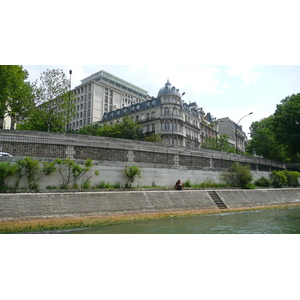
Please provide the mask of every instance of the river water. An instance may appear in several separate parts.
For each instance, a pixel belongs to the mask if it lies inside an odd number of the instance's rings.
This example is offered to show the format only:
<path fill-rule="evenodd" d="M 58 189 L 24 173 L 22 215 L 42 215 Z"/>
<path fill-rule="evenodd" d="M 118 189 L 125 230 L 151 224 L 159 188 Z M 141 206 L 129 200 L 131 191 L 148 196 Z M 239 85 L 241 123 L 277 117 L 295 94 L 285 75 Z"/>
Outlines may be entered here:
<path fill-rule="evenodd" d="M 244 212 L 226 213 L 226 212 L 214 215 L 205 215 L 173 218 L 169 219 L 137 222 L 122 224 L 112 225 L 108 227 L 103 227 L 90 229 L 78 230 L 67 233 L 84 234 L 296 234 L 300 233 L 300 207 L 292 207 L 294 208 L 250 211 Z"/>

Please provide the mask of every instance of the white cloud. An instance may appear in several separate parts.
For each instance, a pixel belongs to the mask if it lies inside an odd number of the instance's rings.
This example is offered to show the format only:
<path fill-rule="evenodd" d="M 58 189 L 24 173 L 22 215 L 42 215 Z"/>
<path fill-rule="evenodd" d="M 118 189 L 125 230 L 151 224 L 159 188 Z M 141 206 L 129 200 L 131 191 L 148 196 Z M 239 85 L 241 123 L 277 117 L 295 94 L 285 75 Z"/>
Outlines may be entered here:
<path fill-rule="evenodd" d="M 227 71 L 226 73 L 233 76 L 241 76 L 244 83 L 244 84 L 248 85 L 257 81 L 261 74 L 262 73 L 253 71 L 254 67 L 255 66 L 250 66 L 234 65 L 236 66 L 231 66 Z"/>
<path fill-rule="evenodd" d="M 226 89 L 232 88 L 231 87 L 231 85 L 225 82 L 225 84 L 224 82 L 222 86 Z"/>

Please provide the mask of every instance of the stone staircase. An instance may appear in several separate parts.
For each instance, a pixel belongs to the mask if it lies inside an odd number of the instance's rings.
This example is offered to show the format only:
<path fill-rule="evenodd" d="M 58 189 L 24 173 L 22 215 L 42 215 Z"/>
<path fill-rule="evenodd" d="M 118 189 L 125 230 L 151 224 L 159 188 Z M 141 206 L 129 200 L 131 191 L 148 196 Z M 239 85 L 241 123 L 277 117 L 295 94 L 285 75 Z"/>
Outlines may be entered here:
<path fill-rule="evenodd" d="M 214 191 L 208 191 L 208 193 L 220 210 L 221 209 L 227 209 L 227 207 L 216 192 Z"/>

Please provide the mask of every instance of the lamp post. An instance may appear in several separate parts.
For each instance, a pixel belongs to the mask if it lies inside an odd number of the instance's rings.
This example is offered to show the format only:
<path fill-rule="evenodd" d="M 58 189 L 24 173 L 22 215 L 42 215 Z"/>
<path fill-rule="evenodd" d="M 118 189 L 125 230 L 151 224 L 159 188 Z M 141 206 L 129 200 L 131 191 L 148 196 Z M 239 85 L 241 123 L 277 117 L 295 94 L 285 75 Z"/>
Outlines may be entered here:
<path fill-rule="evenodd" d="M 67 129 L 67 133 L 70 133 L 70 109 L 71 93 L 71 80 L 72 70 L 69 70 L 70 78 L 69 92 L 69 96 L 68 109 L 68 120 Z"/>
<path fill-rule="evenodd" d="M 237 129 L 238 125 L 242 119 L 254 113 L 252 112 L 249 113 L 241 118 L 236 125 L 235 131 L 236 145 L 236 153 L 238 153 L 237 138 Z"/>

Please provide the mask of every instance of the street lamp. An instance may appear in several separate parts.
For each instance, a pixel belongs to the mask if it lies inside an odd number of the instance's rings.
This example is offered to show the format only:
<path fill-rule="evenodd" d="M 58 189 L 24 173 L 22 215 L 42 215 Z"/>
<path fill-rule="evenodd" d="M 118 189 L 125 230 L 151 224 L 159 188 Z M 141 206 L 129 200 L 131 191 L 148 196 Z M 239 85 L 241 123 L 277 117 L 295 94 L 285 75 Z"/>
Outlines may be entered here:
<path fill-rule="evenodd" d="M 70 78 L 69 92 L 69 96 L 68 109 L 68 120 L 67 129 L 67 133 L 70 133 L 70 109 L 71 93 L 71 80 L 72 70 L 69 70 Z"/>
<path fill-rule="evenodd" d="M 235 131 L 236 145 L 236 153 L 238 153 L 237 138 L 237 127 L 241 120 L 246 117 L 254 113 L 252 112 L 249 113 L 241 118 L 236 125 Z"/>

